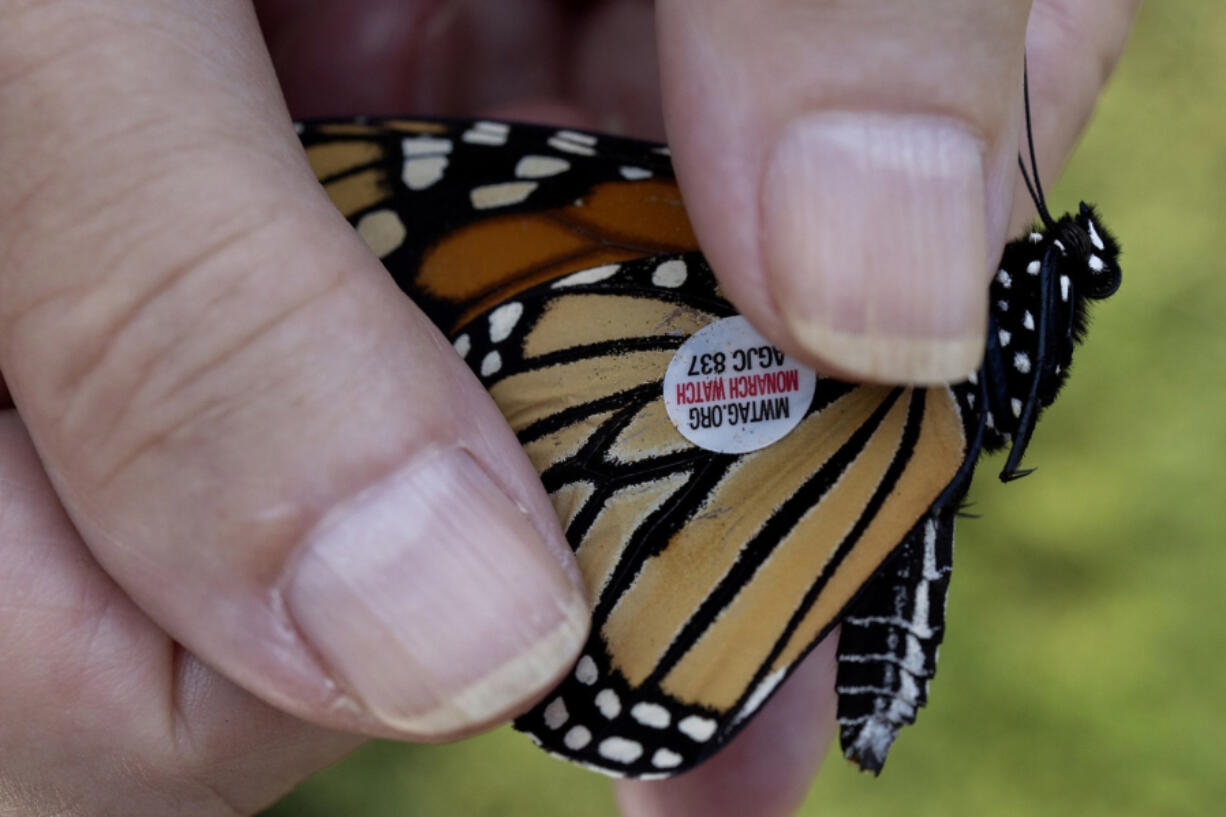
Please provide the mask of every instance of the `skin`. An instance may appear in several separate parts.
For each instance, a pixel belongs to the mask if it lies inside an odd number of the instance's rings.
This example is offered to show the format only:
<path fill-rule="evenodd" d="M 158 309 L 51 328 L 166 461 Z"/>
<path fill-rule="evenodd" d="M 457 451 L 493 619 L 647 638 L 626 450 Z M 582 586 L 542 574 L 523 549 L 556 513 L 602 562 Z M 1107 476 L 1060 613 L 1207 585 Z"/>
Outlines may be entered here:
<path fill-rule="evenodd" d="M 371 734 L 434 742 L 473 733 L 526 708 L 572 664 L 586 632 L 578 574 L 531 467 L 485 393 L 330 206 L 304 164 L 289 118 L 362 112 L 512 116 L 669 139 L 697 234 L 733 300 L 770 339 L 824 371 L 899 382 L 949 381 L 973 367 L 982 344 L 983 285 L 1006 237 L 1031 216 L 1012 167 L 1019 140 L 1021 53 L 1029 60 L 1041 171 L 1052 180 L 1079 135 L 1126 39 L 1135 0 L 910 3 L 689 0 L 515 3 L 371 0 L 365 3 L 220 0 L 0 0 L 0 389 L 0 814 L 251 814 Z M 693 773 L 663 783 L 619 783 L 618 800 L 626 815 L 789 814 L 803 795 L 833 733 L 833 643 L 823 644 L 726 752 Z M 804 239 L 808 224 L 825 225 L 819 246 Z"/>

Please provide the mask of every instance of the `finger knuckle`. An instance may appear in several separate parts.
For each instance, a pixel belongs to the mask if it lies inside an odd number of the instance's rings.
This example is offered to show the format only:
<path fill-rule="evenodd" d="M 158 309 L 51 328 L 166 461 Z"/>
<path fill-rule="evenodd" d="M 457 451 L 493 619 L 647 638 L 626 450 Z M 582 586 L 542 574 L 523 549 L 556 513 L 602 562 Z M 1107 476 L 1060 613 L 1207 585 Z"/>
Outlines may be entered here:
<path fill-rule="evenodd" d="M 283 264 L 271 249 L 281 243 L 268 237 L 280 229 L 278 216 L 262 215 L 227 218 L 197 234 L 210 236 L 186 248 L 137 242 L 126 251 L 109 257 L 101 270 L 26 304 L 8 354 L 21 372 L 26 394 L 55 436 L 55 448 L 78 456 L 76 476 L 102 487 L 144 458 L 204 438 L 225 418 L 262 399 L 293 377 L 284 361 L 293 359 L 294 346 L 310 336 L 310 314 L 344 287 L 344 279 L 323 269 L 286 279 Z"/>

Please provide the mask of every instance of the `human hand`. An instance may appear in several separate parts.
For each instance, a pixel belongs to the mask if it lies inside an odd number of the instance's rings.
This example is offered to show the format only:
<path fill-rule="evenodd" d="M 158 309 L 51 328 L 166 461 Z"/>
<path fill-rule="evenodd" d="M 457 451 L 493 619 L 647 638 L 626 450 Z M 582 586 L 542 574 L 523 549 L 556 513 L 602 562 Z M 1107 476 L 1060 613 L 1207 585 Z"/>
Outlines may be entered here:
<path fill-rule="evenodd" d="M 429 741 L 476 731 L 528 703 L 569 666 L 583 640 L 586 612 L 571 559 L 534 474 L 490 401 L 332 209 L 302 161 L 251 11 L 242 1 L 8 2 L 0 15 L 0 368 L 19 409 L 0 420 L 0 600 L 0 806 L 24 812 L 247 814 L 355 744 L 352 731 Z M 663 0 L 658 5 L 666 118 L 689 209 L 704 246 L 736 302 L 775 341 L 826 369 L 889 379 L 946 379 L 969 371 L 982 347 L 982 279 L 1004 236 L 1012 194 L 1025 5 L 928 7 Z M 408 112 L 509 114 L 659 136 L 657 81 L 650 55 L 652 9 L 643 3 L 525 4 L 381 2 L 260 5 L 273 54 L 295 114 Z M 824 646 L 723 754 L 683 779 L 621 786 L 627 813 L 785 813 L 804 791 L 832 730 L 833 657 Z M 1052 2 L 1035 7 L 1029 49 L 1042 165 L 1048 172 L 1067 155 L 1125 35 L 1133 4 Z M 810 125 L 786 126 L 803 111 L 904 111 L 908 128 L 935 110 L 944 130 L 931 140 L 837 117 L 835 141 L 805 146 L 795 167 L 766 157 L 778 139 L 805 141 Z M 818 306 L 833 301 L 910 333 L 862 343 L 778 315 L 778 305 Z M 839 134 L 853 132 L 898 168 L 882 179 L 858 166 Z M 971 130 L 982 184 L 946 175 L 967 167 L 952 120 Z M 792 201 L 814 209 L 802 220 L 841 240 L 817 248 L 798 238 Z M 854 292 L 865 259 L 902 277 Z M 926 329 L 949 356 L 915 352 Z M 778 271 L 816 270 L 789 283 Z"/>

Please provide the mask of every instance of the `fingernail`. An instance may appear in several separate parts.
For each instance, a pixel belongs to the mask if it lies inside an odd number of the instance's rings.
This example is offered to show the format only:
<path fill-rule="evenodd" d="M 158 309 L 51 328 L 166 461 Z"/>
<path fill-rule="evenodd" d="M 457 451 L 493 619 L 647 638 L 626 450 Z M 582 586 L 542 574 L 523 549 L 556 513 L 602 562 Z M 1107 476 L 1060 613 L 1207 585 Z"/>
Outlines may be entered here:
<path fill-rule="evenodd" d="M 938 117 L 851 112 L 824 112 L 798 119 L 785 128 L 766 166 L 761 191 L 763 259 L 774 299 L 796 341 L 819 357 L 858 378 L 894 382 L 933 383 L 957 380 L 977 367 L 984 348 L 988 270 L 985 245 L 985 194 L 980 141 L 954 121 Z"/>
<path fill-rule="evenodd" d="M 286 595 L 287 609 L 299 629 L 333 672 L 338 683 L 381 725 L 407 737 L 445 736 L 499 719 L 553 684 L 573 662 L 587 634 L 588 609 L 583 592 L 571 580 L 522 510 L 506 496 L 477 462 L 464 451 L 453 448 L 432 450 L 329 512 L 307 538 Z"/>

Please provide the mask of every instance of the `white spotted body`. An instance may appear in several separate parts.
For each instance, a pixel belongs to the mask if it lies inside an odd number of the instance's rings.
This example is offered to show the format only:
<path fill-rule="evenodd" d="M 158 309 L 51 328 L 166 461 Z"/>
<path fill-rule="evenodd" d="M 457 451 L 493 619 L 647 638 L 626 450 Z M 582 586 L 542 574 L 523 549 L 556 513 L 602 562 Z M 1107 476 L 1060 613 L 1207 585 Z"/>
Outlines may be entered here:
<path fill-rule="evenodd" d="M 984 396 L 994 421 L 985 439 L 985 448 L 993 450 L 1013 440 L 1037 380 L 1037 412 L 1051 403 L 1065 381 L 1075 345 L 1079 342 L 1086 328 L 1085 302 L 1111 294 L 1119 283 L 1118 246 L 1103 227 L 1093 209 L 1083 204 L 1077 215 L 1067 215 L 1043 229 L 1032 232 L 1007 246 L 999 269 L 990 286 L 990 319 L 989 340 L 982 371 Z M 1048 288 L 1046 310 L 1043 303 L 1044 277 Z"/>

